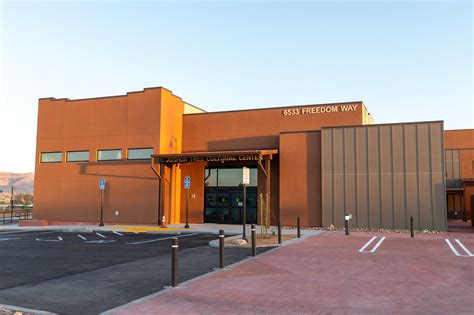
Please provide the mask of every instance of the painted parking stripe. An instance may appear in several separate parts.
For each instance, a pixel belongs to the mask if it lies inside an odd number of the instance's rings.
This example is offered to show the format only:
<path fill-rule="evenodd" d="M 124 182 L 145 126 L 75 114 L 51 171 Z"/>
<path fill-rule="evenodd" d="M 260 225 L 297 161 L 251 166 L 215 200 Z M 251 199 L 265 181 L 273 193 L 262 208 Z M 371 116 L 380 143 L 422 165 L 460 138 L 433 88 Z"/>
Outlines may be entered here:
<path fill-rule="evenodd" d="M 380 238 L 373 248 L 370 250 L 366 250 L 373 242 L 375 240 L 379 237 L 375 236 L 374 235 L 360 250 L 359 248 L 359 252 L 364 253 L 373 253 L 378 249 L 385 239 L 386 238 L 385 236 Z"/>
<path fill-rule="evenodd" d="M 445 239 L 446 242 L 453 253 L 457 256 L 462 256 L 459 253 L 451 243 L 449 240 L 450 239 Z"/>
<path fill-rule="evenodd" d="M 123 234 L 116 231 L 113 231 L 114 234 L 121 236 L 123 236 Z"/>
<path fill-rule="evenodd" d="M 136 245 L 148 243 L 160 241 L 175 238 L 179 238 L 196 235 L 199 233 L 190 233 L 192 234 L 188 234 L 177 236 L 166 237 L 164 238 L 154 239 L 143 241 L 137 242 L 125 243 L 128 245 Z"/>
<path fill-rule="evenodd" d="M 106 238 L 106 236 L 105 236 L 100 233 L 96 232 L 95 234 L 103 238 Z"/>
<path fill-rule="evenodd" d="M 17 240 L 22 239 L 19 237 L 2 237 L 1 239 L 0 237 L 0 241 L 4 241 Z"/>
<path fill-rule="evenodd" d="M 387 237 L 382 237 L 379 241 L 374 247 L 371 251 L 372 253 L 376 251 L 377 249 L 382 243 L 385 239 Z"/>
<path fill-rule="evenodd" d="M 455 239 L 456 242 L 464 252 L 464 253 L 461 254 L 455 247 L 451 242 L 449 239 L 445 239 L 446 242 L 448 246 L 455 255 L 461 257 L 473 257 L 474 255 L 457 239 Z"/>
<path fill-rule="evenodd" d="M 12 234 L 10 235 L 6 235 L 10 237 L 15 236 L 22 236 L 37 235 L 46 234 L 57 233 L 57 231 L 48 231 L 44 232 L 40 231 L 41 232 L 31 231 L 24 231 L 10 232 L 11 231 L 3 233 L 1 234 Z"/>
<path fill-rule="evenodd" d="M 56 242 L 63 241 L 62 237 L 57 236 L 59 237 L 56 239 L 48 239 L 36 238 L 36 241 L 53 242 Z"/>
<path fill-rule="evenodd" d="M 87 238 L 86 238 L 81 235 L 76 235 L 83 240 L 87 240 Z"/>
<path fill-rule="evenodd" d="M 459 245 L 468 255 L 472 257 L 473 256 L 474 256 L 461 242 L 457 239 L 455 239 L 455 240 Z"/>
<path fill-rule="evenodd" d="M 377 237 L 375 236 L 371 238 L 363 247 L 359 249 L 359 252 L 363 252 Z"/>

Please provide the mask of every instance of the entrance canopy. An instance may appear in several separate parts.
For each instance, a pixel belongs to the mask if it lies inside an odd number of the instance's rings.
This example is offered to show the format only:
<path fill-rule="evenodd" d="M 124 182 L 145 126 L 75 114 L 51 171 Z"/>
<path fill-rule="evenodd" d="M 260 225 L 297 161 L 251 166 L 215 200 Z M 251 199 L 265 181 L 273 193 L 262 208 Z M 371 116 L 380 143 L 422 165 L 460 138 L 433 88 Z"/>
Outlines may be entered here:
<path fill-rule="evenodd" d="M 167 165 L 171 166 L 176 164 L 200 162 L 219 163 L 240 163 L 256 162 L 259 168 L 265 177 L 263 190 L 267 200 L 267 205 L 270 198 L 270 162 L 272 159 L 274 154 L 278 154 L 278 150 L 274 149 L 269 150 L 254 150 L 232 151 L 218 151 L 196 152 L 169 154 L 157 154 L 151 156 L 151 167 L 158 178 L 160 182 L 159 188 L 158 215 L 159 220 L 161 219 L 163 212 L 163 177 L 165 169 L 164 166 Z M 156 164 L 159 164 L 159 169 L 155 168 Z M 268 206 L 269 212 L 270 210 L 270 206 Z"/>
<path fill-rule="evenodd" d="M 267 159 L 271 160 L 273 154 L 278 154 L 278 150 L 274 149 L 275 150 L 255 150 L 233 151 L 217 151 L 195 152 L 184 153 L 166 154 L 160 154 L 152 155 L 152 159 L 156 163 L 174 164 L 179 163 L 202 162 L 221 162 L 221 163 L 233 161 L 259 161 Z"/>
<path fill-rule="evenodd" d="M 278 150 L 274 149 L 270 150 L 253 150 L 231 151 L 217 151 L 195 152 L 184 153 L 166 154 L 160 154 L 152 155 L 151 158 L 152 168 L 155 172 L 159 176 L 155 168 L 155 164 L 174 164 L 200 162 L 216 162 L 220 163 L 233 162 L 243 162 L 256 161 L 263 172 L 267 177 L 267 168 L 263 166 L 262 161 L 265 160 L 271 160 L 274 154 L 278 154 Z"/>

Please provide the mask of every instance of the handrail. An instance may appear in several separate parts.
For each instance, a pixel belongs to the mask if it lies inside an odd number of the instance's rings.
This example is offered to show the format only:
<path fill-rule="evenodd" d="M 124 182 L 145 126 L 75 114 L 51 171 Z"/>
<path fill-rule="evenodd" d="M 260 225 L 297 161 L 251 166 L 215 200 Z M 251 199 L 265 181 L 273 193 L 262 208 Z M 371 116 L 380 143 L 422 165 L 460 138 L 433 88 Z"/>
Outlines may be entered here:
<path fill-rule="evenodd" d="M 32 215 L 33 209 L 34 208 L 31 207 L 27 208 L 21 208 L 5 209 L 2 211 L 0 211 L 0 221 L 2 224 L 13 223 L 15 218 L 15 222 L 17 222 L 25 220 L 32 220 Z"/>

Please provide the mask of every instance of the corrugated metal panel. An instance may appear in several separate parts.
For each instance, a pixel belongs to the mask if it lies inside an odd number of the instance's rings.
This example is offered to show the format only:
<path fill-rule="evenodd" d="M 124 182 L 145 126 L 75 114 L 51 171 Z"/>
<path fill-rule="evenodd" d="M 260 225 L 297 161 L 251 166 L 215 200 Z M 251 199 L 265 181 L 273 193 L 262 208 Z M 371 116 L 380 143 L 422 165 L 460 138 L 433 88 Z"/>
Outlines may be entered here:
<path fill-rule="evenodd" d="M 323 226 L 333 225 L 343 227 L 343 215 L 345 211 L 353 214 L 352 227 L 368 228 L 409 229 L 409 217 L 413 216 L 415 229 L 427 229 L 446 230 L 446 210 L 443 141 L 443 129 L 442 122 L 424 122 L 404 124 L 322 128 L 322 139 L 323 205 L 322 214 Z M 447 151 L 446 157 L 452 153 Z"/>
<path fill-rule="evenodd" d="M 355 133 L 355 129 L 344 129 L 344 171 L 346 175 L 345 180 L 344 193 L 346 197 L 345 200 L 346 203 L 345 208 L 349 205 L 353 205 L 352 213 L 355 213 L 357 205 L 356 198 L 356 190 L 357 186 L 356 184 L 355 161 L 354 139 Z M 357 220 L 356 215 L 354 215 L 355 219 L 350 225 L 355 225 Z"/>
<path fill-rule="evenodd" d="M 381 226 L 394 228 L 394 217 L 393 204 L 394 200 L 393 195 L 393 160 L 391 126 L 383 126 L 379 129 L 380 133 L 380 149 L 381 177 Z"/>
<path fill-rule="evenodd" d="M 344 143 L 343 132 L 345 130 L 341 129 L 333 129 L 333 173 L 333 210 L 334 222 L 339 222 L 343 221 L 344 212 L 345 206 L 345 198 L 341 198 L 340 196 L 344 196 L 344 182 L 345 178 L 344 173 L 343 141 Z"/>
<path fill-rule="evenodd" d="M 418 159 L 418 181 L 419 203 L 419 215 L 420 215 L 418 224 L 421 229 L 430 229 L 433 225 L 433 219 L 431 203 L 432 200 L 431 195 L 431 167 L 430 148 L 429 125 L 418 125 L 417 127 Z"/>
<path fill-rule="evenodd" d="M 334 196 L 333 189 L 333 176 L 322 176 L 322 207 L 330 210 L 331 216 L 322 216 L 322 226 L 330 226 L 334 220 L 332 215 L 334 212 L 333 200 L 332 197 Z M 325 167 L 332 173 L 333 171 L 333 167 L 332 130 L 328 130 L 326 137 L 321 139 L 321 146 L 328 149 L 322 151 L 322 160 L 326 161 Z"/>
<path fill-rule="evenodd" d="M 407 217 L 407 212 L 406 193 L 405 189 L 406 183 L 405 168 L 406 170 L 404 142 L 404 126 L 400 125 L 393 125 L 392 130 L 393 174 L 393 190 L 394 224 L 394 229 L 400 229 L 405 228 L 409 219 Z"/>
<path fill-rule="evenodd" d="M 446 199 L 445 166 L 445 161 L 443 160 L 444 154 L 443 150 L 444 148 L 444 137 L 439 138 L 439 134 L 444 135 L 443 126 L 440 124 L 432 124 L 430 127 L 430 138 L 431 144 L 430 148 L 431 154 L 431 162 L 432 178 L 431 182 L 432 198 L 433 221 L 433 225 L 441 230 L 447 230 L 447 221 L 446 216 L 441 216 L 436 212 L 441 210 L 437 209 L 442 207 L 446 214 Z"/>
<path fill-rule="evenodd" d="M 356 148 L 367 148 L 367 132 L 366 128 L 355 128 L 355 140 L 354 151 L 356 151 L 357 163 L 356 162 L 357 184 L 357 202 L 356 206 L 357 212 L 357 226 L 361 228 L 369 228 L 368 195 L 369 197 L 368 183 L 367 156 L 367 150 Z"/>
<path fill-rule="evenodd" d="M 379 128 L 374 129 L 367 129 L 368 146 L 367 148 L 368 152 L 367 159 L 368 179 L 369 203 L 368 207 L 369 215 L 369 228 L 381 228 L 381 215 L 380 208 L 381 204 L 380 195 L 380 190 L 381 186 L 380 179 L 380 154 L 372 154 L 372 152 L 379 152 Z"/>
<path fill-rule="evenodd" d="M 406 181 L 405 185 L 407 208 L 407 218 L 413 217 L 415 227 L 418 227 L 419 217 L 418 188 L 417 155 L 418 151 L 417 148 L 417 144 L 416 125 L 406 125 L 404 129 L 405 153 L 405 163 L 406 167 L 405 171 Z"/>

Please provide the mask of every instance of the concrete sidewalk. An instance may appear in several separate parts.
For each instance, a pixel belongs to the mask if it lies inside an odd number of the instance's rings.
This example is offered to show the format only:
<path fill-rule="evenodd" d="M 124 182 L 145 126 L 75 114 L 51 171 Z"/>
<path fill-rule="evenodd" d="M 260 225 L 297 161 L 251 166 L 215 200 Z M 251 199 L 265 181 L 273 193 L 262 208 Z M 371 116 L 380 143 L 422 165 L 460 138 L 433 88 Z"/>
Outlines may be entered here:
<path fill-rule="evenodd" d="M 187 283 L 184 287 L 166 290 L 130 303 L 106 313 L 109 314 L 312 314 L 319 313 L 342 314 L 472 314 L 474 303 L 471 295 L 472 291 L 474 257 L 456 257 L 446 245 L 445 240 L 450 235 L 421 235 L 412 239 L 407 234 L 385 233 L 353 233 L 348 237 L 339 232 L 326 232 L 318 236 L 310 236 L 268 252 L 222 271 L 216 272 Z M 386 239 L 374 253 L 362 253 L 358 250 L 373 236 Z M 471 235 L 458 236 L 468 248 L 474 248 L 474 240 Z"/>

